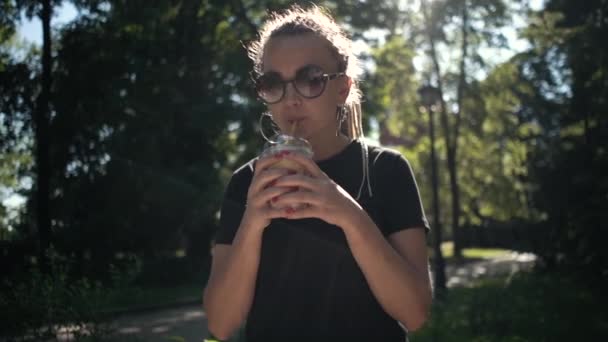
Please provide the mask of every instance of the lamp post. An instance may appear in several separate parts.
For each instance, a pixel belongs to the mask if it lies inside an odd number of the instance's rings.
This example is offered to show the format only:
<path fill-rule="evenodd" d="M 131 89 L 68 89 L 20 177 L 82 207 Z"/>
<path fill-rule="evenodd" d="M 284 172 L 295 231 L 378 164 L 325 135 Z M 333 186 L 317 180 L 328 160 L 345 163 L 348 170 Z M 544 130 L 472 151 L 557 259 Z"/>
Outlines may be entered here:
<path fill-rule="evenodd" d="M 440 101 L 441 94 L 437 88 L 429 85 L 423 85 L 418 91 L 421 103 L 429 114 L 429 130 L 431 145 L 431 163 L 432 181 L 433 203 L 433 220 L 434 226 L 433 230 L 434 236 L 433 242 L 434 254 L 434 280 L 435 288 L 440 295 L 446 290 L 445 261 L 441 249 L 442 235 L 442 231 L 438 193 L 438 178 L 435 145 L 434 114 L 434 108 Z"/>

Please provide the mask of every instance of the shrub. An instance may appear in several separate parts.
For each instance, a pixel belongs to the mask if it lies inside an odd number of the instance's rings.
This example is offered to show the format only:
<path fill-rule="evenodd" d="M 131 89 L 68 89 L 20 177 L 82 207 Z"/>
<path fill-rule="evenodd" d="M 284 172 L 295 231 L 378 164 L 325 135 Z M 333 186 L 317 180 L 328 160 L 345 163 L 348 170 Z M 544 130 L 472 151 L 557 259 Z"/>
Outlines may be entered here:
<path fill-rule="evenodd" d="M 136 275 L 137 263 L 130 270 L 120 271 L 111 266 L 112 283 L 108 285 L 85 277 L 75 278 L 72 274 L 73 260 L 51 250 L 48 255 L 50 272 L 44 274 L 35 265 L 18 278 L 4 281 L 2 293 L 0 297 L 0 321 L 3 322 L 0 329 L 0 339 L 10 341 L 35 341 L 48 340 L 60 335 L 73 340 L 101 340 L 110 333 L 110 325 L 106 322 L 102 308 L 108 308 L 113 297 L 130 284 Z"/>

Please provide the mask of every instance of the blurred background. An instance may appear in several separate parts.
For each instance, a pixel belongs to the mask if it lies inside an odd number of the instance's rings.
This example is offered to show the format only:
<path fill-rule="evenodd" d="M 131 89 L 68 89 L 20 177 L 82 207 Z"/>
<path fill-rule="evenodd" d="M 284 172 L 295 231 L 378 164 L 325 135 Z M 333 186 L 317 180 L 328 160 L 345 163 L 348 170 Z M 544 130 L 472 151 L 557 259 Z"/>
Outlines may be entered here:
<path fill-rule="evenodd" d="M 210 264 L 210 249 L 225 185 L 234 169 L 257 154 L 264 144 L 257 122 L 265 107 L 255 98 L 249 72 L 253 68 L 242 45 L 253 39 L 268 10 L 284 8 L 292 1 L 136 0 L 0 0 L 0 341 L 201 341 L 207 330 L 200 303 Z M 607 285 L 608 155 L 608 1 L 526 0 L 343 0 L 321 2 L 349 29 L 366 70 L 362 78 L 366 138 L 401 151 L 411 161 L 433 229 L 428 239 L 437 298 L 428 324 L 410 337 L 412 341 L 581 341 L 608 338 Z"/>

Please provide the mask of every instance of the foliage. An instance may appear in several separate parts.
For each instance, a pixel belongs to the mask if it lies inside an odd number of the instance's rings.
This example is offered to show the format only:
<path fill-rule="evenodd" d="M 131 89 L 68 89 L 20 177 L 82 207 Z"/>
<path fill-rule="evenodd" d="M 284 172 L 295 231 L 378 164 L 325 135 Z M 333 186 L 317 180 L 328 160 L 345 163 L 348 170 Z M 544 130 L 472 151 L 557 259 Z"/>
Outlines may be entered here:
<path fill-rule="evenodd" d="M 457 167 L 462 171 L 457 174 L 460 188 L 461 223 L 481 224 L 487 219 L 508 220 L 516 217 L 534 219 L 535 212 L 529 208 L 529 184 L 527 180 L 527 151 L 524 132 L 535 128 L 532 124 L 521 124 L 517 117 L 521 106 L 517 94 L 529 91 L 521 80 L 516 66 L 507 63 L 490 70 L 491 64 L 478 65 L 488 72 L 487 78 L 480 79 L 480 74 L 465 70 L 467 80 L 466 91 L 461 110 L 457 115 L 463 116 L 458 140 L 459 148 Z M 419 103 L 416 91 L 423 80 L 426 70 L 417 70 L 412 61 L 424 51 L 415 50 L 412 43 L 421 39 L 414 29 L 409 38 L 398 35 L 387 37 L 386 43 L 374 49 L 375 73 L 369 78 L 368 108 L 376 114 L 381 129 L 386 129 L 391 136 L 399 138 L 393 140 L 411 162 L 421 189 L 422 198 L 426 208 L 431 208 L 430 172 L 428 126 L 428 116 L 419 110 Z M 437 145 L 440 166 L 439 173 L 443 222 L 447 222 L 451 214 L 448 175 L 445 156 L 445 140 L 438 140 Z M 477 4 L 481 7 L 471 11 L 475 21 L 488 16 L 488 20 L 499 26 L 505 24 L 505 15 L 513 10 L 501 5 L 498 12 L 489 11 L 485 4 Z M 447 63 L 445 79 L 448 108 L 454 108 L 456 101 L 455 93 L 457 74 L 453 65 Z M 477 32 L 469 36 L 471 43 L 470 50 L 475 52 L 470 57 L 469 68 L 482 60 L 475 47 L 483 42 L 484 37 L 493 41 L 501 41 L 496 37 Z M 458 40 L 456 36 L 441 42 L 442 49 L 453 50 Z M 450 9 L 446 2 L 447 9 L 435 9 L 445 15 L 454 15 L 455 7 Z M 456 25 L 456 18 L 446 18 L 452 25 Z"/>
<path fill-rule="evenodd" d="M 233 1 L 160 1 L 151 6 L 142 1 L 111 1 L 81 0 L 72 2 L 80 14 L 67 25 L 55 28 L 53 36 L 53 82 L 50 125 L 51 183 L 50 209 L 54 244 L 60 250 L 74 254 L 82 261 L 83 255 L 90 255 L 92 273 L 100 272 L 115 253 L 137 253 L 153 260 L 173 254 L 182 248 L 193 263 L 205 263 L 209 256 L 210 240 L 215 231 L 223 187 L 232 170 L 258 152 L 263 142 L 256 132 L 257 117 L 262 111 L 262 104 L 255 100 L 249 77 L 250 64 L 242 44 L 254 38 L 257 26 L 266 15 L 266 10 L 285 7 L 289 1 Z M 15 239 L 33 238 L 36 233 L 35 216 L 38 206 L 34 197 L 38 174 L 35 164 L 22 162 L 16 167 L 8 167 L 29 156 L 34 147 L 32 121 L 39 77 L 38 56 L 33 53 L 29 64 L 6 59 L 6 71 L 0 80 L 3 98 L 2 120 L 7 132 L 2 158 L 11 161 L 1 168 L 2 181 L 12 188 L 17 180 L 31 179 L 35 185 L 22 193 L 28 200 L 21 223 L 16 228 Z M 357 32 L 379 24 L 389 16 L 395 16 L 394 4 L 376 5 L 336 1 L 324 4 Z M 8 32 L 13 32 L 20 8 L 30 18 L 35 19 L 40 9 L 38 3 L 24 0 L 1 16 L 6 22 Z M 19 154 L 6 148 L 20 146 Z M 62 3 L 54 1 L 55 9 Z"/>
<path fill-rule="evenodd" d="M 18 194 L 24 190 L 24 177 L 29 171 L 33 164 L 32 139 L 28 137 L 32 132 L 30 112 L 33 107 L 33 97 L 37 90 L 37 86 L 32 82 L 34 50 L 17 40 L 14 30 L 15 22 L 18 11 L 10 1 L 0 3 L 3 7 L 2 11 L 6 10 L 0 18 L 0 239 L 14 239 L 21 238 L 16 232 L 16 228 L 24 220 L 21 214 L 23 210 L 15 209 L 5 206 L 4 201 L 10 197 Z"/>
<path fill-rule="evenodd" d="M 605 118 L 608 92 L 608 61 L 603 37 L 608 33 L 608 25 L 600 19 L 608 16 L 608 7 L 601 1 L 588 1 L 584 5 L 561 1 L 548 1 L 544 10 L 532 15 L 529 28 L 524 32 L 532 44 L 531 49 L 516 58 L 524 79 L 534 87 L 533 96 L 521 96 L 526 122 L 537 123 L 541 132 L 531 141 L 530 168 L 533 182 L 536 186 L 533 193 L 534 206 L 546 215 L 546 224 L 551 230 L 550 242 L 539 252 L 548 267 L 568 268 L 595 280 L 608 281 L 608 254 L 600 242 L 607 239 L 605 223 L 608 218 L 605 203 L 608 193 L 608 158 L 604 150 L 608 143 L 608 123 Z"/>
<path fill-rule="evenodd" d="M 489 219 L 504 221 L 520 218 L 530 220 L 538 220 L 538 215 L 530 205 L 530 186 L 528 165 L 529 145 L 527 141 L 537 133 L 540 128 L 533 122 L 526 122 L 520 118 L 522 102 L 517 95 L 522 94 L 529 94 L 531 90 L 529 85 L 523 81 L 516 65 L 512 63 L 505 63 L 494 68 L 483 81 L 470 84 L 471 94 L 463 103 L 467 114 L 465 128 L 461 137 L 462 152 L 458 162 L 461 169 L 466 171 L 461 174 L 461 188 L 463 212 L 467 214 L 464 219 L 468 224 L 483 225 Z"/>
<path fill-rule="evenodd" d="M 603 300 L 598 300 L 601 289 L 588 287 L 578 279 L 566 274 L 546 274 L 533 272 L 518 274 L 510 278 L 496 279 L 484 281 L 470 288 L 452 288 L 444 303 L 436 302 L 429 321 L 423 329 L 412 334 L 411 339 L 415 341 L 502 341 L 506 342 L 543 341 L 600 340 L 608 333 L 608 317 L 605 310 L 607 303 Z"/>
<path fill-rule="evenodd" d="M 108 308 L 114 297 L 131 287 L 135 276 L 138 272 L 136 262 L 123 271 L 119 271 L 115 268 L 111 269 L 112 281 L 106 284 L 84 277 L 75 277 L 75 263 L 73 258 L 67 258 L 50 249 L 49 257 L 51 272 L 45 275 L 34 265 L 19 278 L 7 279 L 1 284 L 0 309 L 2 324 L 0 335 L 11 341 L 37 341 L 52 338 L 67 331 L 71 332 L 77 340 L 86 339 L 96 340 L 108 335 L 111 330 L 101 308 Z"/>

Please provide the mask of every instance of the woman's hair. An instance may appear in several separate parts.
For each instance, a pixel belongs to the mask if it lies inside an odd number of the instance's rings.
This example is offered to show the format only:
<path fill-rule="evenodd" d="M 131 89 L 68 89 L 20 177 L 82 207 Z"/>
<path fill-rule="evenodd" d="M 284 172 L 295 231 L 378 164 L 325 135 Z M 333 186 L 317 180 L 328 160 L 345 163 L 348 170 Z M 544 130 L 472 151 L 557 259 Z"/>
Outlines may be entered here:
<path fill-rule="evenodd" d="M 262 62 L 266 45 L 271 38 L 289 36 L 294 36 L 311 33 L 328 41 L 328 47 L 338 62 L 338 72 L 344 72 L 352 81 L 350 91 L 345 103 L 346 125 L 342 125 L 342 132 L 351 138 L 355 139 L 363 136 L 361 106 L 361 92 L 358 86 L 358 82 L 361 72 L 361 66 L 358 58 L 353 52 L 352 41 L 326 10 L 313 4 L 308 8 L 303 8 L 297 5 L 293 5 L 284 11 L 270 13 L 270 17 L 259 31 L 258 39 L 250 43 L 247 47 L 248 55 L 254 63 L 254 73 L 258 76 L 262 74 L 263 67 Z"/>

